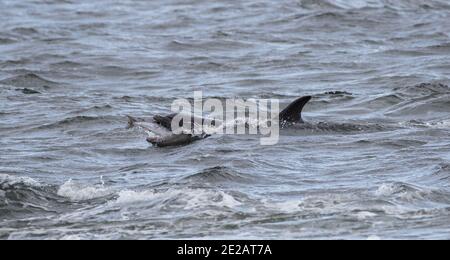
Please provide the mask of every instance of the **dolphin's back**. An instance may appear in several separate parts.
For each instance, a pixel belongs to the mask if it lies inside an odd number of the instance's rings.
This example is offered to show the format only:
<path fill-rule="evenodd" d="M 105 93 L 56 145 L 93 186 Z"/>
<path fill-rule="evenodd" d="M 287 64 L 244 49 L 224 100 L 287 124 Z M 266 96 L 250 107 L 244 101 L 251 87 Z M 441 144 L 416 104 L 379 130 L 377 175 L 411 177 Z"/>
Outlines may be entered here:
<path fill-rule="evenodd" d="M 279 115 L 279 119 L 281 124 L 290 123 L 303 123 L 302 116 L 302 111 L 305 106 L 312 98 L 311 96 L 306 96 L 297 99 L 286 107 Z M 171 114 L 166 116 L 155 115 L 153 119 L 157 123 L 162 126 L 172 131 L 172 121 L 177 114 Z M 190 128 L 193 129 L 194 125 L 194 121 L 195 117 L 192 117 L 191 124 Z M 190 127 L 188 126 L 184 126 L 183 120 L 179 121 L 180 127 Z M 216 125 L 218 123 L 212 120 L 212 125 Z M 206 119 L 202 118 L 202 123 L 204 123 Z"/>

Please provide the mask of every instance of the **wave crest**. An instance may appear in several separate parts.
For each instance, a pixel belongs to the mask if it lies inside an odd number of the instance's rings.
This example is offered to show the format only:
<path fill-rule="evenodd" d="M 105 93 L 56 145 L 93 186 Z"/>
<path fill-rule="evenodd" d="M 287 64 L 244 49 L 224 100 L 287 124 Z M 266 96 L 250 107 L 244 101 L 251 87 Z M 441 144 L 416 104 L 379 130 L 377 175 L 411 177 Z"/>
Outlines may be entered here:
<path fill-rule="evenodd" d="M 212 183 L 223 182 L 245 182 L 250 180 L 249 176 L 233 171 L 226 167 L 220 166 L 204 169 L 200 172 L 184 178 L 183 181 L 202 182 Z"/>

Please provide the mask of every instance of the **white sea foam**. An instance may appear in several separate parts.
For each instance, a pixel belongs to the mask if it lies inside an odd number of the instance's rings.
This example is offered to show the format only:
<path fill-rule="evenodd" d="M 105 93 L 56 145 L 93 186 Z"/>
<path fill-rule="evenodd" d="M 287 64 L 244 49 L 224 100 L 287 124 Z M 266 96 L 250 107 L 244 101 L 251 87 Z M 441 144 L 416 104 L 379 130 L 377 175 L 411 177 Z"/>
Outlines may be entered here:
<path fill-rule="evenodd" d="M 123 190 L 118 193 L 118 198 L 115 203 L 122 204 L 128 204 L 142 202 L 148 202 L 163 203 L 170 200 L 172 205 L 180 206 L 185 209 L 193 209 L 211 205 L 232 208 L 242 204 L 232 196 L 222 191 L 217 191 L 201 189 L 195 189 L 183 188 L 181 189 L 171 189 L 161 192 L 152 190 L 142 191 Z"/>
<path fill-rule="evenodd" d="M 375 192 L 375 196 L 386 197 L 391 197 L 405 201 L 411 202 L 418 201 L 427 200 L 427 197 L 438 191 L 422 187 L 418 187 L 400 183 L 390 183 L 388 184 L 384 184 L 379 187 Z"/>
<path fill-rule="evenodd" d="M 57 194 L 62 197 L 68 198 L 73 201 L 81 201 L 104 197 L 113 193 L 111 189 L 106 188 L 102 186 L 87 186 L 75 183 L 71 179 L 59 187 Z"/>
<path fill-rule="evenodd" d="M 444 121 L 440 121 L 431 123 L 426 123 L 426 126 L 433 128 L 439 128 L 437 129 L 444 128 L 449 128 L 450 126 L 450 120 L 442 120 Z"/>
<path fill-rule="evenodd" d="M 340 8 L 347 9 L 352 9 L 371 8 L 379 8 L 383 7 L 383 3 L 381 1 L 377 0 L 336 0 L 332 3 Z"/>
<path fill-rule="evenodd" d="M 378 236 L 373 235 L 371 236 L 370 236 L 366 239 L 372 241 L 377 241 L 382 239 Z"/>
<path fill-rule="evenodd" d="M 86 239 L 86 238 L 80 235 L 66 235 L 62 237 L 61 236 L 60 240 L 73 240 L 77 241 L 78 240 L 82 240 Z"/>
<path fill-rule="evenodd" d="M 18 176 L 14 176 L 6 174 L 0 174 L 0 183 L 4 188 L 8 188 L 9 186 L 13 186 L 18 184 L 22 184 L 27 186 L 38 187 L 42 186 L 39 182 L 31 178 L 27 177 Z"/>
<path fill-rule="evenodd" d="M 400 122 L 399 125 L 403 127 L 418 127 L 425 128 L 442 129 L 446 129 L 450 127 L 450 120 L 440 120 L 442 121 L 424 122 L 418 121 L 414 121 Z"/>
<path fill-rule="evenodd" d="M 362 211 L 357 213 L 356 212 L 356 216 L 358 220 L 365 220 L 369 218 L 372 218 L 377 216 L 377 214 L 370 212 L 366 211 Z"/>
<path fill-rule="evenodd" d="M 299 200 L 288 200 L 290 201 L 280 202 L 264 202 L 265 205 L 269 208 L 286 213 L 292 213 L 300 211 L 303 207 L 303 202 Z"/>
<path fill-rule="evenodd" d="M 393 183 L 389 183 L 391 184 L 383 184 L 375 191 L 375 195 L 378 196 L 388 196 L 392 195 L 399 190 L 398 189 Z"/>

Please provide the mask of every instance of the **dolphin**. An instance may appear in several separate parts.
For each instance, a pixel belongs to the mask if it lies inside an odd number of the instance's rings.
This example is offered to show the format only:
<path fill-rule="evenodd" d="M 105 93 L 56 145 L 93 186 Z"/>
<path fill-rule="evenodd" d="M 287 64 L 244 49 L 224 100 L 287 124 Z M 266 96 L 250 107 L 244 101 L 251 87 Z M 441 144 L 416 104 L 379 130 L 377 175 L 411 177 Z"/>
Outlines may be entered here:
<path fill-rule="evenodd" d="M 163 147 L 187 145 L 193 142 L 209 137 L 210 135 L 206 133 L 202 133 L 199 135 L 187 134 L 189 133 L 175 134 L 172 131 L 172 121 L 177 114 L 171 114 L 167 115 L 155 115 L 151 120 L 147 120 L 130 116 L 128 116 L 128 128 L 132 128 L 136 127 L 145 131 L 149 136 L 147 139 L 148 142 L 157 147 Z M 305 96 L 297 99 L 280 112 L 279 117 L 280 128 L 285 128 L 293 125 L 305 123 L 302 118 L 302 113 L 304 106 L 313 98 L 310 96 Z M 217 126 L 222 123 L 216 120 L 204 118 L 200 118 L 202 123 L 208 122 L 211 126 Z M 194 128 L 195 117 L 192 117 L 191 129 Z M 183 126 L 183 122 L 181 119 L 180 126 Z"/>

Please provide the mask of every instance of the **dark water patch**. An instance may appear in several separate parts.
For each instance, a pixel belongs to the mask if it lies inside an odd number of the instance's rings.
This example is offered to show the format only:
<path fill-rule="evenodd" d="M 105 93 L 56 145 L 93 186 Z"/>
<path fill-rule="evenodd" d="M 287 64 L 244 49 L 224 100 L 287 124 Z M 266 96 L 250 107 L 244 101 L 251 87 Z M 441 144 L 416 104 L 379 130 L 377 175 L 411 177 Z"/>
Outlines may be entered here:
<path fill-rule="evenodd" d="M 14 59 L 2 61 L 0 61 L 0 67 L 5 68 L 11 67 L 15 66 L 15 67 L 27 64 L 30 62 L 30 59 L 26 58 L 21 58 L 19 59 Z"/>
<path fill-rule="evenodd" d="M 154 71 L 148 70 L 141 70 L 139 71 L 129 70 L 126 75 L 134 80 L 138 79 L 143 80 L 149 79 L 156 78 L 161 75 L 162 75 L 163 71 L 155 70 Z"/>
<path fill-rule="evenodd" d="M 29 74 L 25 74 L 5 79 L 0 81 L 0 84 L 8 85 L 17 87 L 22 88 L 27 88 L 32 89 L 36 88 L 49 89 L 53 87 L 58 85 L 57 83 L 43 78 L 36 74 L 32 73 L 27 73 Z"/>
<path fill-rule="evenodd" d="M 448 43 L 445 43 L 429 46 L 423 49 L 426 50 L 436 52 L 440 52 L 449 53 L 450 51 L 450 42 L 446 42 Z"/>
<path fill-rule="evenodd" d="M 28 27 L 19 27 L 15 28 L 11 31 L 22 36 L 33 36 L 39 34 L 38 30 L 34 28 Z"/>
<path fill-rule="evenodd" d="M 288 24 L 297 21 L 301 21 L 303 18 L 307 18 L 311 16 L 311 14 L 307 14 L 301 13 L 303 14 L 297 14 L 281 17 L 277 19 L 271 20 L 267 22 L 262 23 L 261 25 L 264 26 L 268 26 L 273 25 L 278 26 Z"/>
<path fill-rule="evenodd" d="M 138 103 L 143 102 L 149 104 L 165 104 L 169 103 L 170 104 L 173 100 L 177 99 L 177 97 L 173 97 L 169 96 L 170 97 L 160 96 L 148 96 L 144 95 L 138 96 L 132 96 L 126 95 L 124 96 L 116 96 L 112 98 L 113 100 L 122 102 L 131 103 Z M 143 87 L 141 88 L 136 88 L 139 89 L 145 89 L 143 90 L 151 89 L 151 87 Z"/>
<path fill-rule="evenodd" d="M 147 168 L 151 168 L 153 165 L 149 163 L 138 163 L 140 164 L 136 164 L 120 168 L 119 171 L 120 172 L 128 172 L 137 173 L 143 169 Z"/>
<path fill-rule="evenodd" d="M 232 71 L 237 70 L 237 68 L 223 63 L 215 62 L 204 62 L 206 63 L 193 64 L 192 67 L 193 68 L 197 69 L 195 70 L 206 71 Z"/>
<path fill-rule="evenodd" d="M 54 37 L 52 38 L 47 38 L 41 39 L 39 40 L 45 43 L 52 44 L 54 44 L 62 43 L 66 42 L 74 40 L 72 39 L 74 38 L 66 37 Z"/>
<path fill-rule="evenodd" d="M 59 69 L 74 69 L 79 68 L 85 66 L 81 63 L 75 62 L 74 61 L 70 61 L 66 60 L 66 61 L 57 62 L 50 65 L 52 68 Z"/>
<path fill-rule="evenodd" d="M 108 66 L 103 66 L 96 68 L 96 70 L 98 74 L 106 77 L 118 77 L 133 76 L 135 72 L 135 70 L 126 66 L 116 65 L 106 65 Z"/>
<path fill-rule="evenodd" d="M 399 149 L 413 147 L 419 147 L 427 144 L 427 142 L 418 140 L 398 139 L 394 139 L 396 140 L 386 140 L 381 142 L 380 145 L 384 146 L 385 147 L 395 148 Z"/>
<path fill-rule="evenodd" d="M 215 32 L 213 36 L 214 39 L 218 39 L 225 38 L 232 36 L 232 33 L 230 32 L 225 31 L 221 30 L 220 30 L 216 32 Z"/>
<path fill-rule="evenodd" d="M 279 82 L 277 80 L 267 79 L 244 79 L 246 80 L 241 80 L 237 82 L 233 83 L 236 84 L 238 86 L 256 86 L 271 85 L 275 85 Z"/>
<path fill-rule="evenodd" d="M 371 45 L 380 46 L 386 43 L 382 40 L 369 39 L 365 39 L 361 41 L 363 44 L 367 44 Z"/>
<path fill-rule="evenodd" d="M 189 42 L 173 41 L 167 45 L 167 49 L 174 51 L 203 51 L 207 50 L 214 51 L 236 51 L 236 49 L 246 48 L 250 48 L 252 45 L 236 41 L 224 40 L 220 41 L 216 41 L 196 42 Z"/>
<path fill-rule="evenodd" d="M 89 30 L 104 29 L 108 27 L 109 25 L 109 24 L 101 22 L 91 22 L 93 23 L 89 23 L 78 25 L 79 29 L 84 31 L 87 30 L 87 31 Z M 106 35 L 107 34 L 103 32 L 102 35 Z"/>
<path fill-rule="evenodd" d="M 110 75 L 108 76 L 119 74 L 123 74 L 124 70 L 129 70 L 126 68 L 121 66 L 115 65 L 106 65 L 108 66 L 104 66 L 100 68 L 99 67 L 99 71 L 101 71 L 103 75 Z"/>
<path fill-rule="evenodd" d="M 311 19 L 311 18 L 323 21 L 330 20 L 336 22 L 336 20 L 340 20 L 346 17 L 343 13 L 338 12 L 334 12 L 328 11 L 329 12 L 324 12 L 316 14 L 310 16 L 309 19 Z"/>
<path fill-rule="evenodd" d="M 154 30 L 168 30 L 172 29 L 189 28 L 196 21 L 193 18 L 184 16 L 179 16 L 175 18 L 177 19 L 172 19 L 147 26 L 145 26 Z"/>
<path fill-rule="evenodd" d="M 304 131 L 308 133 L 316 133 L 318 134 L 323 133 L 332 134 L 330 133 L 351 134 L 359 133 L 366 132 L 364 133 L 374 132 L 387 131 L 392 129 L 392 127 L 380 124 L 372 124 L 368 123 L 364 124 L 360 123 L 343 123 L 323 122 L 315 123 L 307 122 L 309 123 L 291 125 L 286 127 L 281 133 L 286 132 L 284 133 L 289 133 L 297 131 Z"/>
<path fill-rule="evenodd" d="M 107 13 L 99 11 L 88 11 L 82 10 L 84 11 L 76 11 L 75 14 L 81 18 L 98 18 L 107 17 L 108 15 Z M 67 2 L 71 2 L 69 1 L 64 1 Z"/>
<path fill-rule="evenodd" d="M 392 50 L 388 50 L 381 52 L 381 54 L 385 55 L 389 57 L 396 57 L 400 56 L 413 57 L 426 56 L 430 55 L 430 53 L 425 51 L 426 50 L 404 50 L 394 49 Z M 376 53 L 376 54 L 373 55 L 380 55 L 380 53 Z"/>
<path fill-rule="evenodd" d="M 31 58 L 35 61 L 55 61 L 64 60 L 68 58 L 66 57 L 68 56 L 59 54 L 51 53 L 37 53 Z M 74 55 L 72 52 L 71 55 Z"/>
<path fill-rule="evenodd" d="M 5 45 L 12 44 L 16 42 L 17 41 L 11 38 L 8 38 L 0 37 L 0 45 Z"/>
<path fill-rule="evenodd" d="M 41 94 L 40 92 L 32 89 L 26 88 L 22 88 L 24 89 L 16 89 L 16 91 L 20 91 L 24 94 L 29 95 L 37 94 Z"/>

